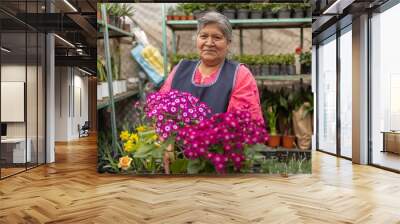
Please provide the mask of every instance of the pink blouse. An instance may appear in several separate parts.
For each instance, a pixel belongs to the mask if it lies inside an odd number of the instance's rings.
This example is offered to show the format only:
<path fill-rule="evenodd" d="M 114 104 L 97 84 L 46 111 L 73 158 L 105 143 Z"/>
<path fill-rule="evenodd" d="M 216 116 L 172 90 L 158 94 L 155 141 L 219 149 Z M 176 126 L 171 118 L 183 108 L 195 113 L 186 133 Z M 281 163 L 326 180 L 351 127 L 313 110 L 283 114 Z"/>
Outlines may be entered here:
<path fill-rule="evenodd" d="M 238 69 L 236 78 L 227 110 L 228 111 L 238 110 L 248 108 L 251 114 L 253 120 L 260 120 L 264 121 L 261 109 L 258 89 L 257 84 L 253 76 L 250 71 L 245 65 L 241 64 Z M 213 82 L 217 78 L 218 69 L 212 73 L 209 77 L 205 78 L 202 83 L 201 80 L 202 75 L 198 68 L 195 73 L 194 80 L 196 84 L 208 84 Z M 170 91 L 172 83 L 173 78 L 177 69 L 176 65 L 168 76 L 164 84 L 160 90 L 161 92 L 165 92 Z"/>

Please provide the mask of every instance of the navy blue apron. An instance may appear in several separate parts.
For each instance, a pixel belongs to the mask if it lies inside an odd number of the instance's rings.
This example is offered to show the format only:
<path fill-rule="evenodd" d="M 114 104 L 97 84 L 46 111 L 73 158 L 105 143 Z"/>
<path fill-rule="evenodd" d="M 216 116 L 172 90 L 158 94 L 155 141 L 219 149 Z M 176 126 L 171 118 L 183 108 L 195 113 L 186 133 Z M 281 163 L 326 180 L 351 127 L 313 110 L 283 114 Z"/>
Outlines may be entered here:
<path fill-rule="evenodd" d="M 187 92 L 198 98 L 202 102 L 206 103 L 211 109 L 213 114 L 226 112 L 228 107 L 231 94 L 234 84 L 236 78 L 236 74 L 239 67 L 239 63 L 227 60 L 225 60 L 224 64 L 219 70 L 216 79 L 213 83 L 207 84 L 194 84 L 194 78 L 195 72 L 200 63 L 199 61 L 191 60 L 182 60 L 178 65 L 172 83 L 171 89 Z"/>

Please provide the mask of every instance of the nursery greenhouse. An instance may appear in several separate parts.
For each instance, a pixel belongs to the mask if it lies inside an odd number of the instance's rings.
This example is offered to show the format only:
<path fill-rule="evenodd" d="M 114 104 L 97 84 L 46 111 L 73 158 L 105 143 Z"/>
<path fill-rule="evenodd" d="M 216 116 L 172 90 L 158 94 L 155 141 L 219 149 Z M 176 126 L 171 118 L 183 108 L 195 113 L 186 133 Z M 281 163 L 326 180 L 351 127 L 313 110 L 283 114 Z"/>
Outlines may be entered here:
<path fill-rule="evenodd" d="M 313 93 L 311 87 L 311 6 L 307 3 L 267 3 L 247 4 L 207 3 L 151 4 L 105 3 L 98 5 L 98 56 L 97 60 L 98 82 L 97 88 L 99 172 L 139 174 L 214 174 L 240 173 L 291 174 L 311 172 L 311 153 L 313 130 Z M 192 78 L 192 84 L 177 83 L 179 79 L 174 77 L 185 73 L 193 63 L 198 63 L 195 71 L 206 71 L 213 66 L 207 65 L 208 55 L 223 55 L 221 65 L 216 67 L 214 84 L 202 87 L 195 84 L 196 74 Z M 211 92 L 221 90 L 226 87 L 226 101 Z M 224 79 L 234 81 L 231 86 L 222 83 Z M 230 63 L 237 69 L 228 73 Z M 217 24 L 217 28 L 213 30 L 211 24 Z M 200 82 L 207 82 L 205 75 Z M 210 41 L 206 40 L 210 31 Z"/>

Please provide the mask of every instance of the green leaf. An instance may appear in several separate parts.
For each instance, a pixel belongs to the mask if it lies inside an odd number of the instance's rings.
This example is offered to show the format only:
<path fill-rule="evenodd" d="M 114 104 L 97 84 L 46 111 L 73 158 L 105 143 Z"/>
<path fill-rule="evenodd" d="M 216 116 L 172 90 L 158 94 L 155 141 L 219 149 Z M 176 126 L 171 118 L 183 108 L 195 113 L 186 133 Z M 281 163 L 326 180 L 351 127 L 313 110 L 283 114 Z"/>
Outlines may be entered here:
<path fill-rule="evenodd" d="M 147 130 L 149 131 L 139 132 L 138 131 L 138 136 L 141 138 L 146 138 L 151 137 L 155 134 L 155 130 Z"/>
<path fill-rule="evenodd" d="M 205 163 L 204 163 L 198 159 L 194 160 L 190 160 L 188 161 L 187 170 L 188 174 L 197 174 L 202 170 L 204 169 L 205 165 Z"/>
<path fill-rule="evenodd" d="M 160 148 L 156 148 L 158 147 L 154 148 L 151 154 L 152 157 L 156 159 L 161 159 L 163 158 L 164 150 Z"/>
<path fill-rule="evenodd" d="M 134 156 L 136 158 L 145 158 L 151 155 L 153 150 L 157 147 L 156 146 L 151 144 L 141 144 L 138 148 Z"/>
<path fill-rule="evenodd" d="M 263 144 L 256 144 L 254 145 L 248 146 L 248 148 L 257 152 L 264 151 L 268 150 L 267 149 L 267 147 Z"/>
<path fill-rule="evenodd" d="M 188 167 L 188 163 L 189 161 L 185 159 L 178 159 L 171 163 L 170 169 L 173 174 L 184 173 L 186 172 Z"/>

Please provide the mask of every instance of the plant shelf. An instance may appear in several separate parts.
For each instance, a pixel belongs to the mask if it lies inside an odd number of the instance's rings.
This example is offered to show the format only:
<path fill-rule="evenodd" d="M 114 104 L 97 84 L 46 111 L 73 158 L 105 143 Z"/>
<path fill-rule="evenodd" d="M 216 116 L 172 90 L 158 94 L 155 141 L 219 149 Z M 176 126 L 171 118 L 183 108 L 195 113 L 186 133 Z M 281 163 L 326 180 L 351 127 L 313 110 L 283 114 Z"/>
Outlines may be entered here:
<path fill-rule="evenodd" d="M 114 102 L 117 103 L 119 101 L 121 101 L 130 97 L 137 95 L 140 92 L 137 90 L 129 90 L 129 91 L 119 94 L 115 95 L 114 98 Z M 109 97 L 106 98 L 101 100 L 98 100 L 97 103 L 97 110 L 99 110 L 103 108 L 105 108 L 109 106 Z"/>
<path fill-rule="evenodd" d="M 259 76 L 254 76 L 254 78 L 258 81 L 266 81 L 264 80 L 273 81 L 301 81 L 299 80 L 307 81 L 311 81 L 311 75 L 307 74 L 309 75 L 277 75 Z"/>
<path fill-rule="evenodd" d="M 266 28 L 290 28 L 311 27 L 312 18 L 272 18 L 270 19 L 233 19 L 229 21 L 234 29 L 245 29 Z M 174 30 L 197 30 L 197 20 L 168 20 L 166 22 L 167 26 Z"/>

